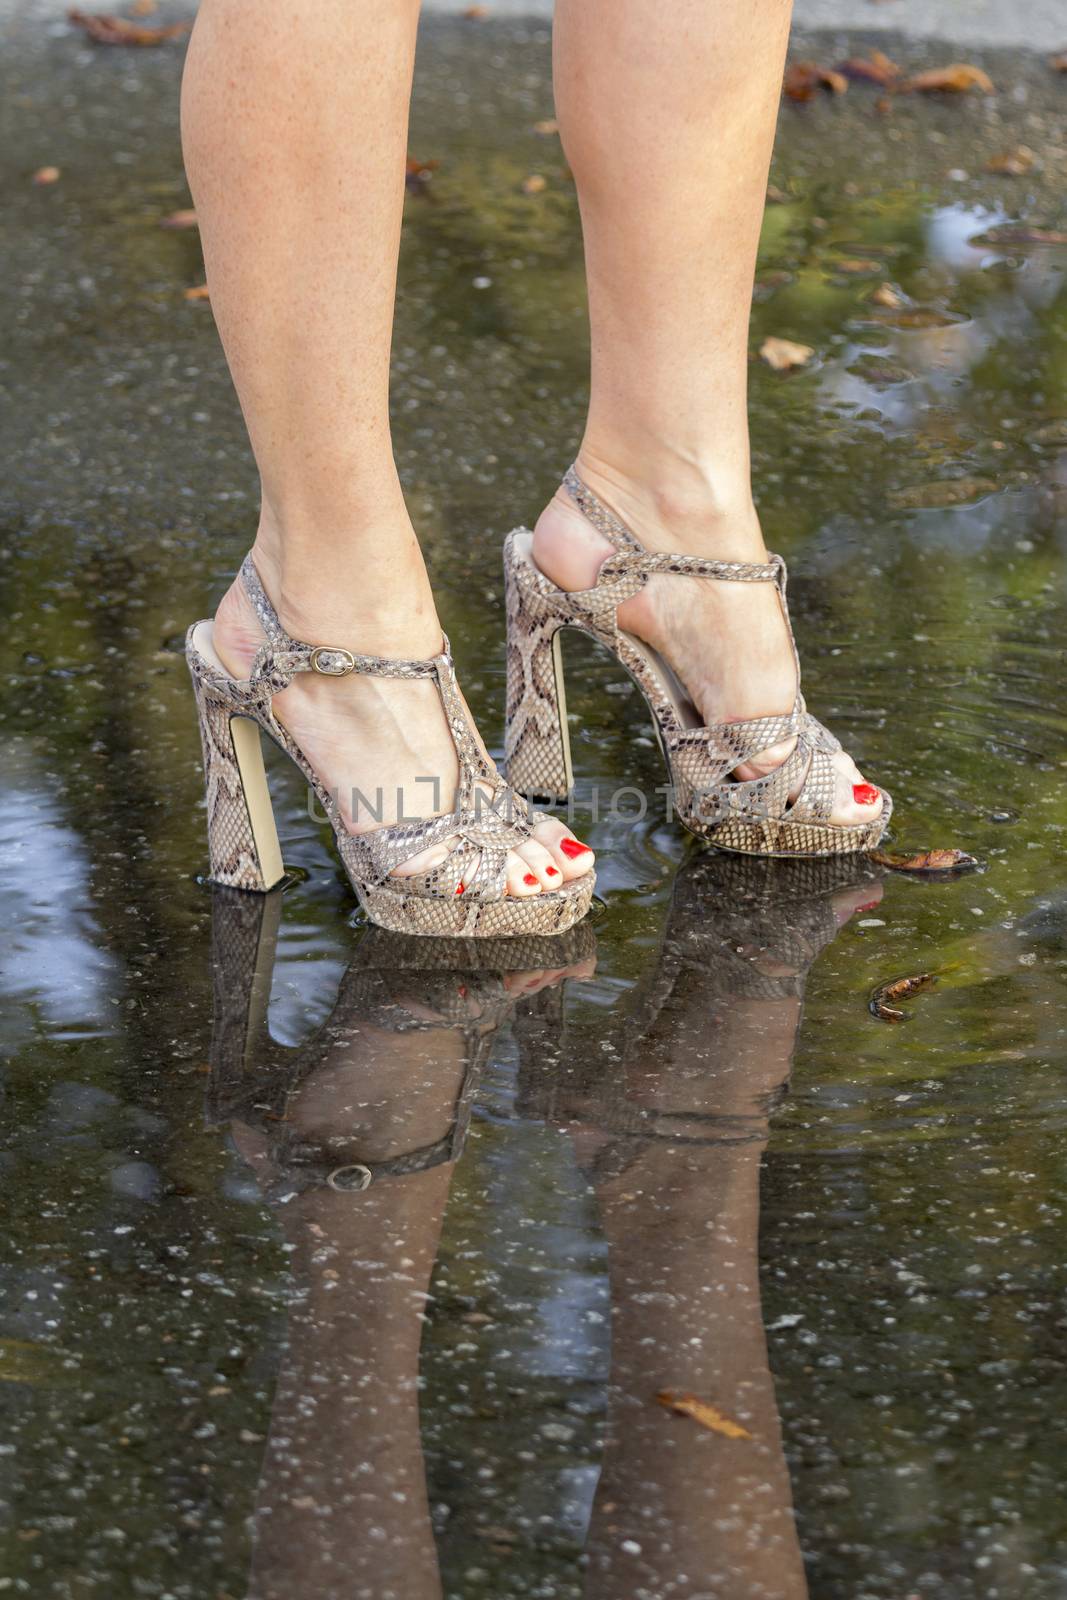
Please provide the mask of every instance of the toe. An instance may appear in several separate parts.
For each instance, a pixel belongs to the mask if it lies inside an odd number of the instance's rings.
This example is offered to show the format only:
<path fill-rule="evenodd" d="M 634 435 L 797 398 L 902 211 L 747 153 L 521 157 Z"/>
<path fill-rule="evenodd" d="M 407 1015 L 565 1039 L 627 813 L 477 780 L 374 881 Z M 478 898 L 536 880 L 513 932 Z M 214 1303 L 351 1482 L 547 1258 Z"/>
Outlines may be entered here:
<path fill-rule="evenodd" d="M 507 858 L 507 891 L 510 896 L 523 897 L 539 894 L 543 887 L 541 878 L 532 868 L 524 856 L 517 851 L 509 851 Z"/>
<path fill-rule="evenodd" d="M 570 881 L 585 875 L 594 867 L 595 855 L 592 849 L 582 841 L 578 840 L 564 824 L 556 819 L 548 819 L 534 829 L 534 841 L 547 851 L 560 876 L 554 880 L 558 888 L 560 881 Z"/>
<path fill-rule="evenodd" d="M 439 844 L 431 847 L 409 858 L 394 868 L 390 876 L 399 878 L 417 875 L 431 870 L 445 861 L 450 853 L 449 844 Z"/>
<path fill-rule="evenodd" d="M 507 855 L 507 893 L 522 897 L 530 894 L 541 894 L 541 880 L 517 850 L 508 850 Z"/>
<path fill-rule="evenodd" d="M 561 872 L 548 849 L 534 838 L 524 840 L 517 852 L 524 864 L 525 870 L 536 878 L 540 888 L 550 891 L 560 888 L 564 880 Z"/>
<path fill-rule="evenodd" d="M 841 750 L 832 757 L 836 778 L 836 795 L 830 821 L 845 826 L 860 826 L 872 823 L 880 817 L 883 807 L 882 796 L 877 787 L 865 780 L 848 753 Z"/>

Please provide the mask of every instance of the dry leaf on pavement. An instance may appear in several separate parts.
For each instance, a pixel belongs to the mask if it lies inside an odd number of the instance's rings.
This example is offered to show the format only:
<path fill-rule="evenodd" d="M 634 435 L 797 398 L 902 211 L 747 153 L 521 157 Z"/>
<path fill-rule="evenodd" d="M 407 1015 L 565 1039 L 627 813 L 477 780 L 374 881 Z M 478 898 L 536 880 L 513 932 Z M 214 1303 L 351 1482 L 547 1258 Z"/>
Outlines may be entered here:
<path fill-rule="evenodd" d="M 788 371 L 806 364 L 814 354 L 814 348 L 790 340 L 768 335 L 764 340 L 759 351 L 759 356 L 776 371 Z"/>
<path fill-rule="evenodd" d="M 868 1007 L 872 1014 L 882 1020 L 895 1023 L 906 1019 L 906 1013 L 893 1003 L 910 996 L 936 982 L 938 974 L 926 972 L 889 981 L 877 986 L 869 996 Z"/>
<path fill-rule="evenodd" d="M 952 63 L 944 67 L 929 69 L 909 79 L 900 86 L 902 92 L 933 92 L 962 93 L 976 87 L 985 93 L 994 93 L 994 83 L 982 69 L 967 63 Z"/>
<path fill-rule="evenodd" d="M 659 1404 L 679 1415 L 690 1417 L 707 1429 L 728 1438 L 749 1440 L 753 1436 L 748 1430 L 722 1413 L 717 1407 L 691 1394 L 677 1394 L 672 1391 L 665 1390 L 657 1393 L 656 1398 Z"/>
<path fill-rule="evenodd" d="M 184 292 L 184 298 L 188 301 L 198 302 L 199 301 L 207 301 L 211 298 L 208 285 L 204 284 L 188 288 Z"/>
<path fill-rule="evenodd" d="M 1067 244 L 1067 232 L 1024 225 L 1009 224 L 994 227 L 981 234 L 971 237 L 967 242 L 971 244 L 1012 244 L 1021 245 L 1025 244 L 1058 245 Z"/>
<path fill-rule="evenodd" d="M 1023 176 L 1032 168 L 1035 158 L 1035 151 L 1024 145 L 1018 145 L 990 158 L 984 167 L 987 172 L 1012 176 Z"/>
<path fill-rule="evenodd" d="M 889 309 L 897 310 L 903 308 L 907 303 L 906 297 L 889 282 L 881 282 L 871 293 L 868 298 L 870 302 Z"/>
<path fill-rule="evenodd" d="M 838 64 L 837 71 L 849 79 L 868 82 L 883 86 L 891 84 L 901 76 L 901 68 L 880 50 L 872 49 L 866 58 L 851 58 Z"/>
<path fill-rule="evenodd" d="M 942 509 L 974 502 L 997 491 L 998 484 L 991 478 L 970 475 L 913 485 L 892 491 L 886 497 L 888 504 L 894 509 L 909 510 Z"/>
<path fill-rule="evenodd" d="M 787 97 L 798 102 L 810 101 L 822 88 L 834 93 L 845 93 L 848 87 L 848 80 L 841 72 L 821 67 L 815 62 L 805 61 L 791 64 L 786 70 L 783 82 L 783 90 Z"/>
<path fill-rule="evenodd" d="M 70 23 L 83 28 L 93 42 L 105 45 L 153 46 L 186 34 L 193 25 L 189 22 L 181 22 L 162 27 L 148 27 L 111 14 L 88 14 L 75 8 L 67 12 Z"/>
<path fill-rule="evenodd" d="M 964 851 L 953 848 L 942 848 L 909 854 L 876 850 L 868 852 L 869 859 L 875 863 L 899 871 L 926 872 L 958 871 L 978 866 L 977 859 Z"/>

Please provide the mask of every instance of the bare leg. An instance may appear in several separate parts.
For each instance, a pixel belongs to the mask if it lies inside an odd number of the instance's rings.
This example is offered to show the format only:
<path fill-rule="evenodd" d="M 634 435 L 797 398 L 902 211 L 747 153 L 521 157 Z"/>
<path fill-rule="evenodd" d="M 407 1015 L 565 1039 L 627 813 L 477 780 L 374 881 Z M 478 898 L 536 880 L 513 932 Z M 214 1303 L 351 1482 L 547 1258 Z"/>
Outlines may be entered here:
<path fill-rule="evenodd" d="M 183 90 L 183 144 L 200 223 L 214 310 L 262 479 L 262 511 L 253 553 L 285 627 L 297 638 L 388 656 L 425 657 L 440 650 L 442 632 L 418 544 L 404 505 L 391 450 L 388 410 L 389 361 L 418 0 L 295 0 L 280 9 L 253 0 L 203 0 L 190 46 Z M 446 810 L 458 769 L 447 724 L 433 683 L 358 676 L 328 681 L 306 673 L 274 701 L 277 710 L 328 787 L 339 794 L 352 832 L 393 820 L 398 787 L 412 816 L 432 791 L 415 780 L 439 777 Z M 509 892 L 534 895 L 588 870 L 591 854 L 572 859 L 558 847 L 568 830 L 551 821 L 509 863 Z M 247 599 L 235 585 L 218 610 L 214 643 L 230 672 L 245 672 L 263 637 Z M 385 814 L 355 813 L 349 798 L 382 789 Z M 442 845 L 407 862 L 401 872 L 421 871 L 446 855 Z"/>
<path fill-rule="evenodd" d="M 677 0 L 666 10 L 654 0 L 558 0 L 555 36 L 556 101 L 566 153 L 577 182 L 585 239 L 592 335 L 592 390 L 588 421 L 578 460 L 579 474 L 630 524 L 646 546 L 747 561 L 764 560 L 763 540 L 751 495 L 746 394 L 748 325 L 755 260 L 789 27 L 790 0 Z M 795 693 L 794 665 L 775 595 L 770 586 L 657 578 L 619 610 L 621 623 L 665 653 L 708 723 L 790 711 Z M 534 552 L 538 565 L 564 588 L 585 588 L 610 550 L 563 493 L 559 494 L 536 525 Z M 870 822 L 882 803 L 858 804 L 851 790 L 863 775 L 841 754 L 834 822 Z M 790 752 L 786 742 L 737 771 L 746 779 L 772 769 Z"/>

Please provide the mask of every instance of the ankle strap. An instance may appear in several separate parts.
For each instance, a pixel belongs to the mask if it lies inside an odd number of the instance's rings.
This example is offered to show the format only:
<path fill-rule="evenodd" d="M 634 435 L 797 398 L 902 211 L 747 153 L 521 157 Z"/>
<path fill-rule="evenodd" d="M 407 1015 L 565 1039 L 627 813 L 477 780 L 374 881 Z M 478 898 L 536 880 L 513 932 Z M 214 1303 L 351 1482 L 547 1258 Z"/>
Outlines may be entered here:
<path fill-rule="evenodd" d="M 358 653 L 343 647 L 310 644 L 293 639 L 283 627 L 264 588 L 251 554 L 247 554 L 239 571 L 240 580 L 269 643 L 259 651 L 253 670 L 253 677 L 288 678 L 295 673 L 312 671 L 328 677 L 343 677 L 355 672 L 394 678 L 435 677 L 442 662 L 450 658 L 449 640 L 444 636 L 441 653 L 437 657 L 421 659 L 388 658 Z"/>
<path fill-rule="evenodd" d="M 669 552 L 649 552 L 631 531 L 580 478 L 573 464 L 564 475 L 563 485 L 586 517 L 613 545 L 619 554 L 607 558 L 601 569 L 599 581 L 607 582 L 627 574 L 675 573 L 735 582 L 774 582 L 784 591 L 786 572 L 784 560 L 773 553 L 767 563 L 727 561 Z"/>
<path fill-rule="evenodd" d="M 644 547 L 632 532 L 599 498 L 583 481 L 577 473 L 576 467 L 573 463 L 567 470 L 563 479 L 563 485 L 586 517 L 618 550 L 644 553 Z"/>

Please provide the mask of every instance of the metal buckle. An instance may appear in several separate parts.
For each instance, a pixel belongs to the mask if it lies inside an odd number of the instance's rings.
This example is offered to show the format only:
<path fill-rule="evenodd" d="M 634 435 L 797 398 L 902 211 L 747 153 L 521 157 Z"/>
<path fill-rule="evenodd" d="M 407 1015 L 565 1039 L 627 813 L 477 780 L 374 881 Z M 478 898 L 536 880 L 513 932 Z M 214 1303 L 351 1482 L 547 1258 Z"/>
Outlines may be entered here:
<path fill-rule="evenodd" d="M 356 659 L 352 652 L 342 648 L 328 647 L 315 647 L 310 654 L 309 663 L 312 670 L 323 675 L 334 676 L 343 676 L 355 671 Z M 327 660 L 339 663 L 335 665 L 326 664 Z"/>
<path fill-rule="evenodd" d="M 373 1174 L 367 1166 L 359 1163 L 341 1167 L 330 1173 L 327 1179 L 328 1186 L 338 1192 L 359 1192 L 367 1189 L 372 1184 Z"/>

